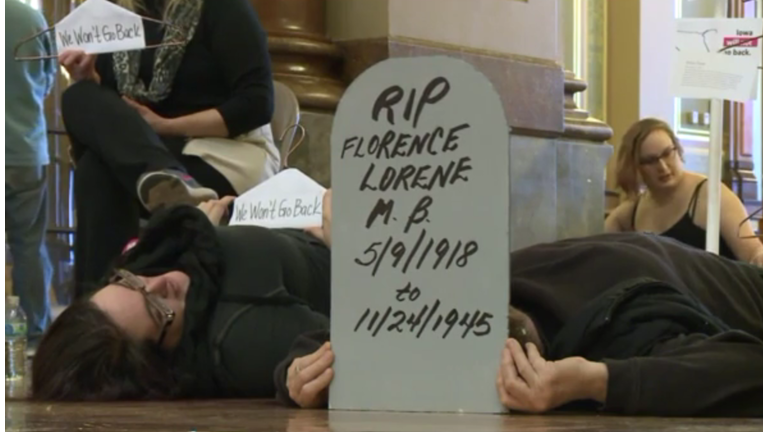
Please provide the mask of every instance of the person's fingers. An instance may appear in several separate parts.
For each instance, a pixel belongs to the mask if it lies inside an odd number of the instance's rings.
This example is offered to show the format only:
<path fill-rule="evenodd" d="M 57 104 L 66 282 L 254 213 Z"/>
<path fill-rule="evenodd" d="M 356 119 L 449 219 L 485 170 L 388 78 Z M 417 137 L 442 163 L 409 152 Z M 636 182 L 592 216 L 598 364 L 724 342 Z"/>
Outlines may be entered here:
<path fill-rule="evenodd" d="M 505 347 L 502 353 L 501 371 L 502 375 L 503 383 L 508 392 L 513 393 L 513 390 L 520 392 L 527 388 L 527 384 L 525 382 L 520 376 L 510 352 L 508 348 Z"/>
<path fill-rule="evenodd" d="M 546 366 L 546 361 L 540 354 L 535 344 L 531 343 L 527 343 L 526 348 L 527 356 L 534 371 L 538 373 L 542 368 Z"/>
<path fill-rule="evenodd" d="M 514 400 L 513 402 L 511 395 L 507 391 L 504 385 L 502 374 L 502 370 L 500 367 L 496 378 L 496 387 L 500 402 L 506 407 L 511 409 L 515 407 Z"/>
<path fill-rule="evenodd" d="M 334 356 L 331 350 L 326 350 L 321 356 L 314 361 L 305 365 L 300 371 L 299 374 L 301 381 L 306 384 L 314 380 L 322 374 L 324 370 L 328 369 L 333 364 Z"/>
<path fill-rule="evenodd" d="M 325 342 L 321 347 L 311 354 L 297 359 L 300 370 L 315 362 L 326 352 L 330 350 L 330 344 Z"/>
<path fill-rule="evenodd" d="M 219 200 L 220 203 L 225 206 L 229 206 L 236 198 L 235 196 L 225 196 Z"/>
<path fill-rule="evenodd" d="M 522 347 L 516 339 L 509 339 L 507 342 L 507 348 L 511 355 L 518 372 L 530 387 L 537 381 L 537 375 L 525 353 Z"/>
<path fill-rule="evenodd" d="M 314 379 L 303 386 L 301 392 L 301 397 L 306 398 L 311 400 L 316 398 L 329 387 L 334 375 L 333 369 L 329 367 L 321 371 L 321 373 Z"/>
<path fill-rule="evenodd" d="M 202 211 L 207 215 L 208 215 L 211 209 L 212 205 L 212 201 L 206 201 L 199 204 L 198 203 L 198 208 Z"/>

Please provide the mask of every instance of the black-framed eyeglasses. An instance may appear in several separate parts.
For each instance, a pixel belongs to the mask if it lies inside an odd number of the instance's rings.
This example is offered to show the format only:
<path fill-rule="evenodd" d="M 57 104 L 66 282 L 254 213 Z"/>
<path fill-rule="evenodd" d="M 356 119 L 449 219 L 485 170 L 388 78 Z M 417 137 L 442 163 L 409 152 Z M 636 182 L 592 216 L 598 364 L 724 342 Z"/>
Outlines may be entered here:
<path fill-rule="evenodd" d="M 121 269 L 117 269 L 109 282 L 141 293 L 145 301 L 145 306 L 150 316 L 160 329 L 160 335 L 157 344 L 162 345 L 167 332 L 175 317 L 175 312 L 170 308 L 156 295 L 147 291 L 145 282 L 140 278 L 127 270 Z"/>
<path fill-rule="evenodd" d="M 678 149 L 677 145 L 673 145 L 668 147 L 658 155 L 646 156 L 639 158 L 639 165 L 654 165 L 661 160 L 666 160 L 675 153 L 676 153 Z"/>

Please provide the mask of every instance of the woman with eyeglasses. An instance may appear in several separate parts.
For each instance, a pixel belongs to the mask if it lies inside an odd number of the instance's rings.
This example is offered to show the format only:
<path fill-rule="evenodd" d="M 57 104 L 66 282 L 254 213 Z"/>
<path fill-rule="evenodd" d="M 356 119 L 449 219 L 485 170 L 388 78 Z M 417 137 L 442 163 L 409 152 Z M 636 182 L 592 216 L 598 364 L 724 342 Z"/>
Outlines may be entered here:
<path fill-rule="evenodd" d="M 325 240 L 329 235 L 330 191 L 324 199 L 324 227 L 313 230 L 268 229 L 254 226 L 217 226 L 233 198 L 204 203 L 197 207 L 182 205 L 167 209 L 153 217 L 137 243 L 122 256 L 99 290 L 88 298 L 80 299 L 62 312 L 42 339 L 33 361 L 32 376 L 32 398 L 39 400 L 133 400 L 187 398 L 273 397 L 275 393 L 272 374 L 275 367 L 286 355 L 296 336 L 310 331 L 327 328 L 330 309 L 330 252 Z"/>
<path fill-rule="evenodd" d="M 705 186 L 707 177 L 685 170 L 683 163 L 683 149 L 671 128 L 664 121 L 648 118 L 636 122 L 625 134 L 617 153 L 616 176 L 618 186 L 626 196 L 626 200 L 610 213 L 605 222 L 606 232 L 626 232 L 630 231 L 651 232 L 675 239 L 696 248 L 705 249 L 706 245 L 707 190 Z M 763 253 L 762 242 L 756 238 L 748 223 L 743 223 L 748 217 L 745 207 L 734 193 L 726 185 L 721 185 L 720 243 L 719 252 L 721 256 L 752 263 L 761 266 Z"/>

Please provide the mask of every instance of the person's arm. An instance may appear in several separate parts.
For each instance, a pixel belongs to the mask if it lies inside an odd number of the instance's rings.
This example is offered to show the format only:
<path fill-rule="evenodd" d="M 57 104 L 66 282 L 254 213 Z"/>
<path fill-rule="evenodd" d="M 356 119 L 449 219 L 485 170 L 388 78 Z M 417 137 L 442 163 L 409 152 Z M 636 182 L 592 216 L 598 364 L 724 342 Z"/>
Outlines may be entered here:
<path fill-rule="evenodd" d="M 604 227 L 605 232 L 609 233 L 613 233 L 631 231 L 631 220 L 635 204 L 635 201 L 624 201 L 611 212 L 605 220 Z"/>
<path fill-rule="evenodd" d="M 247 0 L 210 0 L 205 3 L 205 16 L 207 29 L 210 33 L 209 45 L 214 55 L 214 62 L 222 68 L 222 74 L 230 89 L 231 97 L 221 105 L 216 108 L 169 120 L 168 133 L 192 137 L 236 137 L 270 123 L 274 108 L 274 93 L 270 59 L 267 43 L 267 35 L 261 24 L 253 7 Z"/>
<path fill-rule="evenodd" d="M 45 78 L 46 85 L 45 90 L 45 96 L 47 97 L 53 89 L 56 80 L 57 68 L 57 61 L 53 58 L 43 59 L 42 62 L 43 74 Z M 37 50 L 42 56 L 51 56 L 55 55 L 52 38 L 52 33 L 46 32 L 35 39 L 38 45 Z M 39 31 L 48 28 L 48 25 L 46 20 L 42 13 L 36 11 L 37 29 L 34 31 Z"/>
<path fill-rule="evenodd" d="M 763 246 L 761 241 L 753 236 L 755 235 L 751 228 L 751 224 L 747 223 L 741 224 L 748 216 L 747 212 L 744 206 L 737 196 L 728 188 L 724 184 L 721 187 L 721 212 L 720 231 L 725 241 L 739 260 L 762 266 L 762 260 Z M 706 200 L 701 210 L 706 211 Z"/>
<path fill-rule="evenodd" d="M 276 397 L 282 403 L 288 406 L 297 407 L 298 405 L 290 396 L 290 392 L 287 385 L 287 381 L 288 369 L 295 359 L 313 354 L 321 348 L 324 344 L 330 340 L 330 330 L 319 330 L 299 336 L 294 342 L 286 358 L 277 365 L 274 372 L 274 384 L 277 392 Z"/>
<path fill-rule="evenodd" d="M 651 356 L 632 358 L 625 360 L 604 360 L 608 370 L 608 383 L 604 411 L 628 415 L 676 416 L 717 416 L 762 417 L 762 373 L 763 365 L 762 342 L 744 333 L 733 331 L 709 338 L 702 335 L 693 335 L 679 338 L 655 349 Z"/>

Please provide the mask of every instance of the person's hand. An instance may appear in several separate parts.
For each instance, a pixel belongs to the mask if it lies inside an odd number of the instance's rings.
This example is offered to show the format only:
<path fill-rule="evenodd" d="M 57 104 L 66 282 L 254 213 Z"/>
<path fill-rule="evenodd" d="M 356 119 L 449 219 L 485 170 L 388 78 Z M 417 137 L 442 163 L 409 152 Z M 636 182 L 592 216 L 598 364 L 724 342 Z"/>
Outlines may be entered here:
<path fill-rule="evenodd" d="M 96 70 L 96 55 L 88 54 L 81 50 L 65 50 L 58 55 L 58 63 L 65 68 L 71 79 L 75 82 L 86 80 L 91 80 L 100 83 L 100 77 Z"/>
<path fill-rule="evenodd" d="M 307 356 L 296 358 L 291 364 L 287 372 L 286 383 L 291 399 L 301 408 L 319 408 L 325 405 L 328 399 L 328 388 L 333 378 L 334 372 L 332 368 L 334 357 L 329 341 L 318 350 Z"/>
<path fill-rule="evenodd" d="M 217 200 L 211 200 L 199 204 L 197 208 L 201 210 L 215 226 L 220 224 L 223 217 L 228 214 L 228 208 L 235 198 L 232 196 L 228 196 Z"/>
<path fill-rule="evenodd" d="M 322 213 L 322 227 L 309 227 L 306 231 L 325 243 L 330 249 L 331 245 L 331 210 L 332 190 L 328 189 L 324 194 L 323 198 Z"/>
<path fill-rule="evenodd" d="M 604 402 L 607 385 L 607 369 L 604 364 L 590 362 L 583 358 L 572 357 L 557 361 L 548 361 L 543 358 L 534 344 L 526 343 L 527 353 L 515 339 L 508 339 L 502 353 L 502 362 L 497 375 L 496 386 L 501 401 L 508 409 L 531 413 L 544 413 L 575 400 L 590 399 Z"/>
<path fill-rule="evenodd" d="M 135 109 L 144 120 L 151 126 L 154 131 L 160 135 L 174 135 L 170 129 L 170 123 L 169 119 L 160 116 L 146 106 L 124 95 L 122 99 L 130 106 Z"/>

